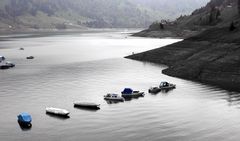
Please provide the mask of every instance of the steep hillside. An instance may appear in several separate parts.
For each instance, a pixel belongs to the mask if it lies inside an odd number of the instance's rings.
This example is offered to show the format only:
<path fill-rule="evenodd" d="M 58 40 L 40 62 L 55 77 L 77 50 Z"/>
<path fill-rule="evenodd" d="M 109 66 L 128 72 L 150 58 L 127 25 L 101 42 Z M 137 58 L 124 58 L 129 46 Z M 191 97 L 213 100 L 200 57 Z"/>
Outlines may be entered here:
<path fill-rule="evenodd" d="M 100 28 L 105 27 L 109 28 L 114 27 L 145 27 L 154 21 L 164 18 L 170 19 L 171 17 L 175 17 L 180 14 L 184 8 L 188 9 L 183 12 L 190 12 L 188 7 L 197 7 L 199 3 L 195 2 L 190 4 L 182 4 L 180 9 L 172 8 L 176 5 L 171 1 L 161 0 L 164 1 L 160 4 L 158 0 L 146 1 L 148 0 L 0 0 L 0 30 L 6 30 L 10 29 L 12 30 L 32 28 L 33 29 L 55 29 L 78 28 L 87 27 Z M 161 5 L 158 7 L 152 7 L 157 4 Z M 199 0 L 202 1 L 207 1 L 205 0 Z M 187 0 L 180 0 L 185 1 Z"/>
<path fill-rule="evenodd" d="M 233 21 L 238 19 L 239 17 L 239 5 L 238 0 L 211 0 L 206 6 L 196 10 L 190 15 L 188 16 L 181 16 L 176 20 L 172 22 L 161 21 L 163 25 L 164 23 L 164 29 L 161 29 L 160 26 L 161 22 L 156 22 L 151 25 L 148 29 L 134 35 L 139 36 L 161 37 L 170 37 L 168 36 L 177 37 L 185 37 L 185 38 L 196 34 L 206 29 L 218 26 L 219 27 L 227 26 L 228 25 Z"/>

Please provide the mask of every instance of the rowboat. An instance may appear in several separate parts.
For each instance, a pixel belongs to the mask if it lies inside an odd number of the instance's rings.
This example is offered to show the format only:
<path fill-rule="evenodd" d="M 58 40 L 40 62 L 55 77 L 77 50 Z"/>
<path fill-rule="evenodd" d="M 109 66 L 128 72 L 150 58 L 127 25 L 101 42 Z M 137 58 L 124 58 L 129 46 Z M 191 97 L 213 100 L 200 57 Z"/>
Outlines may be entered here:
<path fill-rule="evenodd" d="M 60 116 L 67 116 L 71 113 L 70 112 L 64 109 L 49 107 L 46 108 L 46 113 Z"/>
<path fill-rule="evenodd" d="M 86 108 L 93 109 L 100 109 L 100 104 L 93 103 L 89 102 L 74 102 L 74 107 Z"/>

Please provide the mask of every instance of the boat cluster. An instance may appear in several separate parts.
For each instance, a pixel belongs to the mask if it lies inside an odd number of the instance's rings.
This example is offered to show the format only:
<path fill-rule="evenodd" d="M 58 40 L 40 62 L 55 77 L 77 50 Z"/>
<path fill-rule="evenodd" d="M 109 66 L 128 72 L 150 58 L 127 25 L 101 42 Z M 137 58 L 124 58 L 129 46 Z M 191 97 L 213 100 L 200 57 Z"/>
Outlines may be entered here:
<path fill-rule="evenodd" d="M 0 69 L 9 69 L 15 67 L 15 64 L 9 61 L 6 61 L 6 58 L 4 56 L 0 56 Z M 30 59 L 34 59 L 34 56 L 28 56 L 25 58 L 29 60 Z M 20 48 L 19 50 L 24 50 L 24 48 Z"/>
<path fill-rule="evenodd" d="M 126 88 L 119 94 L 111 93 L 104 95 L 104 99 L 109 102 L 123 102 L 126 100 L 128 100 L 134 98 L 144 97 L 145 96 L 144 92 L 136 91 L 130 88 Z M 29 128 L 32 126 L 31 121 L 32 123 L 32 119 L 31 115 L 25 112 L 23 113 L 22 113 L 17 116 L 19 125 L 22 127 L 20 128 Z M 70 112 L 64 109 L 57 108 L 51 107 L 47 107 L 46 110 L 46 114 L 48 114 L 54 116 L 59 116 L 65 118 L 69 118 L 69 116 Z M 160 87 L 152 87 L 149 89 L 149 93 L 151 93 L 155 94 L 161 91 L 168 90 L 170 90 L 176 88 L 176 86 L 177 85 L 166 82 L 161 82 L 159 86 Z M 89 109 L 96 110 L 100 109 L 100 104 L 93 103 L 89 102 L 83 102 L 77 101 L 73 103 L 73 106 L 76 107 L 84 109 Z"/>

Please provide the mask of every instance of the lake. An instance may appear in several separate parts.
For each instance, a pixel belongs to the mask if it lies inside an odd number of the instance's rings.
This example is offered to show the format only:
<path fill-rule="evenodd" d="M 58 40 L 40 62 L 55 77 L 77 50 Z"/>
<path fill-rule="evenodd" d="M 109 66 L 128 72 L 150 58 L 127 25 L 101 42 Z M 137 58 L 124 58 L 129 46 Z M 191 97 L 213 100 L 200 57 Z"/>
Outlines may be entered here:
<path fill-rule="evenodd" d="M 131 37 L 128 33 L 132 31 L 102 31 L 49 35 L 43 33 L 39 35 L 30 34 L 10 35 L 1 36 L 0 49 L 0 54 L 16 64 L 16 67 L 8 70 L 0 70 L 0 110 L 2 113 L 0 119 L 0 141 L 11 141 L 15 140 L 24 141 L 40 140 L 51 141 L 94 141 L 98 140 L 107 141 L 117 140 L 118 141 L 157 141 L 161 140 L 168 141 L 180 141 L 195 140 L 200 141 L 219 140 L 238 141 L 240 137 L 240 98 L 239 93 L 223 90 L 219 88 L 177 78 L 166 76 L 160 72 L 167 66 L 124 59 L 123 57 L 132 54 L 164 46 L 182 40 L 172 39 L 158 39 Z M 145 97 L 134 99 L 120 103 L 109 103 L 103 99 L 103 95 L 110 93 L 119 93 L 126 87 L 130 87 L 136 90 L 144 91 L 146 93 Z M 176 89 L 166 92 L 161 92 L 157 94 L 149 94 L 147 89 L 151 86 L 158 86 L 161 81 L 168 81 L 177 85 Z M 31 114 L 33 119 L 31 129 L 25 130 L 20 127 L 17 122 L 17 115 L 22 112 L 27 112 Z M 70 111 L 70 118 L 66 119 L 48 115 L 45 112 L 45 108 L 49 106 L 63 108 Z M 96 111 L 92 110 L 73 108 L 73 101 L 82 101 L 90 101 L 101 104 L 101 109 Z M 34 60 L 26 60 L 26 56 L 35 56 Z M 22 46 L 25 50 L 19 50 Z"/>

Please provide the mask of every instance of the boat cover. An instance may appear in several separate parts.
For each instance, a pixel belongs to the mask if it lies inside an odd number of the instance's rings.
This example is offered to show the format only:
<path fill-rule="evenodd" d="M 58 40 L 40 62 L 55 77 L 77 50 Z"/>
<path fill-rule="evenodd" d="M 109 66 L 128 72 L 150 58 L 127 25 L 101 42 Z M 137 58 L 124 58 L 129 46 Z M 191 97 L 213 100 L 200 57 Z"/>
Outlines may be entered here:
<path fill-rule="evenodd" d="M 27 113 L 21 113 L 18 117 L 19 120 L 25 122 L 31 122 L 32 120 L 31 115 Z"/>
<path fill-rule="evenodd" d="M 122 94 L 132 94 L 133 90 L 130 88 L 125 88 L 122 92 Z"/>

